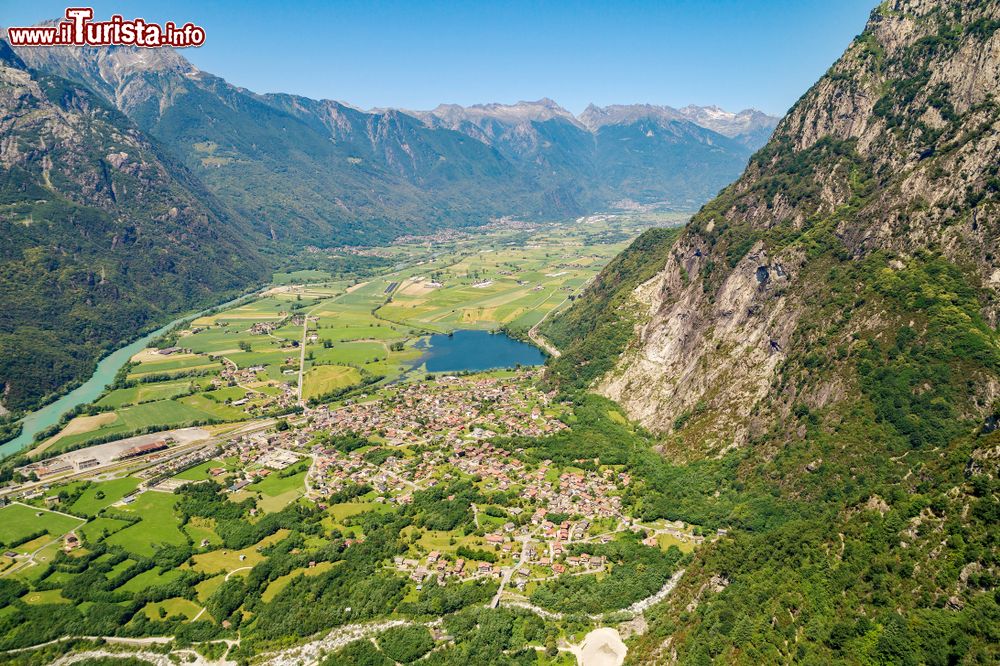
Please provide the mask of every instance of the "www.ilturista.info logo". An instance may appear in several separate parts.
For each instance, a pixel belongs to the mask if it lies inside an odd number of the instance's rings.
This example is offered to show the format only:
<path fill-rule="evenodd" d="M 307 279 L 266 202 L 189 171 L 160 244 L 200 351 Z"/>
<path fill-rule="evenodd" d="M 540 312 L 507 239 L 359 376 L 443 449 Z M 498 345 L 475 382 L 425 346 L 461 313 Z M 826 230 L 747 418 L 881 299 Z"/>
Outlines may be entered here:
<path fill-rule="evenodd" d="M 163 25 L 148 23 L 143 19 L 126 20 L 120 15 L 113 15 L 109 21 L 92 21 L 94 9 L 87 7 L 66 8 L 65 19 L 54 26 L 12 27 L 7 28 L 8 40 L 12 46 L 98 46 L 125 45 L 151 48 L 160 47 L 199 47 L 205 42 L 205 30 L 189 22 L 179 27 L 173 22 L 167 22 Z"/>

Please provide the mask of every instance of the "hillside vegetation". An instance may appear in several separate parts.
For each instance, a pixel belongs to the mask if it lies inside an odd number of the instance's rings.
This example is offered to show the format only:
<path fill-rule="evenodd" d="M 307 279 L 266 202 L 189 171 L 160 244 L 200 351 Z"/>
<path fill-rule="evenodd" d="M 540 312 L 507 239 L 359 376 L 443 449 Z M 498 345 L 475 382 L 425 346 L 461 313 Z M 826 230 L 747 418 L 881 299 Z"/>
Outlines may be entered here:
<path fill-rule="evenodd" d="M 25 409 L 91 372 L 97 358 L 129 338 L 174 314 L 197 306 L 212 304 L 264 278 L 265 272 L 248 227 L 118 112 L 85 88 L 53 76 L 31 73 L 5 43 L 0 42 L 0 117 L 5 137 L 0 153 L 0 225 L 4 239 L 0 253 L 0 392 L 6 409 Z"/>
<path fill-rule="evenodd" d="M 883 3 L 841 59 L 792 109 L 767 146 L 755 155 L 744 176 L 701 210 L 669 250 L 658 244 L 645 250 L 661 269 L 636 290 L 640 269 L 623 281 L 610 266 L 596 284 L 619 284 L 618 290 L 592 289 L 549 329 L 568 349 L 552 366 L 551 377 L 565 387 L 588 385 L 614 399 L 658 436 L 661 455 L 676 464 L 662 482 L 694 491 L 664 509 L 671 516 L 727 529 L 729 533 L 697 553 L 674 595 L 660 607 L 629 659 L 634 663 L 991 663 L 997 661 L 998 466 L 1000 395 L 999 190 L 996 158 L 1000 110 L 994 97 L 1000 72 L 1000 3 L 925 1 Z M 610 372 L 590 373 L 590 351 L 615 338 L 604 333 L 630 317 L 635 323 L 632 337 Z"/>
<path fill-rule="evenodd" d="M 545 321 L 541 330 L 558 348 L 566 350 L 565 355 L 553 360 L 550 366 L 552 375 L 573 388 L 583 388 L 610 370 L 632 336 L 637 317 L 631 307 L 630 298 L 632 290 L 655 275 L 663 266 L 670 248 L 680 233 L 680 227 L 647 230 L 602 270 L 585 292 L 577 304 L 562 315 Z"/>

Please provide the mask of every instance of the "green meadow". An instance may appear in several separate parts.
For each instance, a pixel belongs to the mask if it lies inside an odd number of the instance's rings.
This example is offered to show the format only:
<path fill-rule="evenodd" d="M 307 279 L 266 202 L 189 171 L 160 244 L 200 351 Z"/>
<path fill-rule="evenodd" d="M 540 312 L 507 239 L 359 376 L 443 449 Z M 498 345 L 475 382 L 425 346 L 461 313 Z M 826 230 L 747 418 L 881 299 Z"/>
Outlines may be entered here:
<path fill-rule="evenodd" d="M 19 541 L 42 530 L 50 536 L 60 536 L 76 528 L 84 522 L 80 519 L 39 508 L 32 507 L 20 504 L 10 504 L 0 509 L 0 543 L 7 544 Z"/>
<path fill-rule="evenodd" d="M 90 542 L 96 543 L 129 526 L 129 522 L 117 519 L 104 517 L 98 517 L 83 525 L 79 530 L 84 537 Z"/>
<path fill-rule="evenodd" d="M 143 384 L 133 387 L 113 390 L 95 403 L 101 406 L 119 407 L 158 400 L 164 400 L 188 393 L 193 380 L 189 379 Z"/>
<path fill-rule="evenodd" d="M 54 452 L 71 448 L 80 443 L 93 439 L 129 433 L 154 425 L 173 427 L 186 425 L 195 422 L 238 420 L 243 417 L 243 413 L 222 403 L 218 403 L 198 395 L 194 395 L 181 398 L 140 404 L 123 408 L 114 412 L 114 418 L 109 422 L 94 429 L 58 437 L 47 447 L 47 451 Z"/>
<path fill-rule="evenodd" d="M 132 514 L 140 517 L 139 522 L 115 533 L 106 539 L 107 543 L 120 546 L 133 553 L 143 556 L 151 556 L 159 545 L 181 545 L 187 543 L 187 537 L 178 526 L 174 510 L 176 499 L 172 494 L 152 491 L 148 491 L 138 496 L 134 503 L 118 509 L 121 513 Z"/>
<path fill-rule="evenodd" d="M 359 371 L 350 367 L 334 365 L 315 365 L 305 373 L 303 394 L 306 399 L 356 384 L 360 379 Z"/>
<path fill-rule="evenodd" d="M 152 620 L 158 620 L 161 618 L 180 616 L 187 620 L 191 620 L 201 612 L 202 608 L 193 602 L 183 598 L 173 598 L 158 602 L 151 602 L 144 607 L 143 611 L 148 618 Z"/>
<path fill-rule="evenodd" d="M 89 515 L 97 515 L 101 510 L 119 500 L 126 495 L 134 491 L 138 485 L 139 480 L 133 477 L 126 477 L 92 484 L 86 488 L 77 500 L 72 504 L 71 508 L 74 512 Z"/>

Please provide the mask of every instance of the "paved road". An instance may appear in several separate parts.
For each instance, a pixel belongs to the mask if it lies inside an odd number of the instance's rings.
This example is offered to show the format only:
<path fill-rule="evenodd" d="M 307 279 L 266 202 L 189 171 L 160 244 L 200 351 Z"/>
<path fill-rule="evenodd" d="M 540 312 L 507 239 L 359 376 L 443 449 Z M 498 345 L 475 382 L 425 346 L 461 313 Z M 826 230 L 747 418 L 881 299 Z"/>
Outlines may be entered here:
<path fill-rule="evenodd" d="M 504 590 L 513 575 L 519 570 L 527 560 L 527 553 L 531 538 L 531 534 L 526 534 L 515 538 L 521 541 L 522 545 L 521 555 L 517 564 L 507 569 L 502 571 L 501 583 L 495 595 L 489 604 L 489 608 L 498 608 Z"/>
<path fill-rule="evenodd" d="M 487 606 L 490 608 L 498 608 L 504 589 L 517 568 L 518 567 L 511 567 L 506 569 L 502 573 L 501 582 L 495 595 Z"/>
<path fill-rule="evenodd" d="M 224 581 L 228 581 L 232 575 L 238 572 L 252 569 L 252 566 L 246 566 L 240 567 L 235 569 L 231 571 L 225 576 Z"/>
<path fill-rule="evenodd" d="M 558 359 L 561 355 L 561 352 L 544 338 L 537 330 L 538 325 L 542 322 L 540 322 L 529 330 L 528 335 L 529 339 L 551 356 Z"/>
<path fill-rule="evenodd" d="M 574 294 L 567 296 L 564 300 L 548 311 L 545 314 L 536 324 L 529 329 L 528 334 L 529 339 L 544 350 L 550 355 L 555 358 L 561 357 L 561 352 L 541 335 L 538 330 L 542 323 L 551 315 L 559 310 Z M 596 276 L 592 276 L 580 286 L 575 295 L 581 294 L 589 285 L 594 280 Z"/>
<path fill-rule="evenodd" d="M 300 345 L 300 365 L 298 375 L 297 400 L 299 405 L 305 407 L 305 403 L 303 399 L 303 389 L 304 377 L 305 359 L 309 322 L 309 318 L 313 311 L 319 308 L 322 302 L 311 309 L 304 315 L 303 330 Z"/>

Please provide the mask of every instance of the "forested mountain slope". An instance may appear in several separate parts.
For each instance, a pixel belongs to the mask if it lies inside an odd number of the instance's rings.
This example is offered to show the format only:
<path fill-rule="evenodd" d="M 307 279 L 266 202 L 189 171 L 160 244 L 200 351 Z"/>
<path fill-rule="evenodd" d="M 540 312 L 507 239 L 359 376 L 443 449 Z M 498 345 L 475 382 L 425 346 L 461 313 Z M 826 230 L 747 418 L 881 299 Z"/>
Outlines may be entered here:
<path fill-rule="evenodd" d="M 484 206 L 470 193 L 448 189 L 442 196 L 457 195 L 452 206 L 433 211 L 433 204 L 441 202 L 399 173 L 400 160 L 417 162 L 428 171 L 451 168 L 449 159 L 494 172 L 495 179 L 487 180 L 496 196 L 515 197 L 516 177 L 497 166 L 497 158 L 486 147 L 470 156 L 454 141 L 428 156 L 426 150 L 411 150 L 410 144 L 421 149 L 423 136 L 398 137 L 409 127 L 386 117 L 370 117 L 338 104 L 343 135 L 335 137 L 320 123 L 310 123 L 310 101 L 282 96 L 259 96 L 199 70 L 172 49 L 105 48 L 49 48 L 19 49 L 31 67 L 82 82 L 102 95 L 163 144 L 215 193 L 257 228 L 278 241 L 332 245 L 383 241 L 401 233 L 424 231 L 442 224 L 483 220 L 502 211 L 494 206 Z M 386 147 L 376 160 L 369 139 L 379 137 Z"/>
<path fill-rule="evenodd" d="M 86 89 L 60 78 L 30 72 L 4 41 L 0 45 L 0 272 L 0 403 L 13 411 L 33 405 L 43 396 L 86 374 L 104 352 L 153 323 L 199 304 L 208 304 L 264 278 L 251 230 L 118 111 Z"/>
<path fill-rule="evenodd" d="M 441 227 L 475 225 L 504 214 L 546 220 L 597 211 L 623 201 L 693 209 L 734 180 L 776 120 L 754 112 L 707 116 L 702 124 L 676 111 L 666 120 L 657 106 L 590 128 L 550 100 L 462 107 L 447 104 L 429 112 L 385 110 L 362 111 L 343 103 L 284 94 L 255 94 L 196 68 L 174 50 L 114 48 L 22 48 L 19 54 L 34 68 L 82 82 L 101 94 L 165 146 L 227 204 L 274 240 L 331 246 L 385 241 L 403 233 L 423 232 Z"/>
<path fill-rule="evenodd" d="M 839 62 L 795 106 L 767 146 L 754 157 L 745 174 L 695 217 L 655 278 L 634 292 L 648 316 L 617 370 L 602 380 L 601 391 L 620 401 L 647 426 L 670 431 L 675 418 L 701 403 L 697 440 L 714 450 L 745 443 L 799 401 L 821 408 L 856 389 L 838 368 L 854 365 L 844 355 L 862 345 L 872 349 L 893 343 L 901 321 L 919 343 L 935 332 L 931 315 L 909 322 L 917 311 L 930 311 L 938 300 L 907 299 L 906 293 L 949 276 L 966 286 L 949 285 L 941 299 L 966 312 L 969 342 L 985 344 L 982 354 L 960 354 L 964 360 L 993 360 L 991 333 L 1000 317 L 997 205 L 997 59 L 990 4 L 973 3 L 959 21 L 938 4 L 910 3 L 899 15 L 885 8 Z M 961 379 L 975 382 L 982 403 L 956 413 L 970 418 L 982 416 L 999 390 L 992 375 L 966 372 Z M 830 349 L 830 356 L 798 360 L 795 355 L 804 349 Z M 838 296 L 836 318 L 827 309 Z"/>
<path fill-rule="evenodd" d="M 1000 432 L 1000 255 L 1000 1 L 897 0 L 881 4 L 840 60 L 797 103 L 740 179 L 696 215 L 677 241 L 649 234 L 635 243 L 650 260 L 632 259 L 616 293 L 602 293 L 610 279 L 607 274 L 546 333 L 567 352 L 552 365 L 552 378 L 566 387 L 589 382 L 661 436 L 661 453 L 676 463 L 672 517 L 732 531 L 699 555 L 631 658 L 635 662 L 732 663 L 989 663 L 997 661 L 997 605 Z M 624 325 L 633 330 L 626 343 L 600 332 Z M 618 357 L 611 371 L 593 372 L 595 358 Z M 584 322 L 576 313 L 584 309 L 602 313 L 598 322 Z M 659 264 L 648 280 L 649 260 Z"/>

